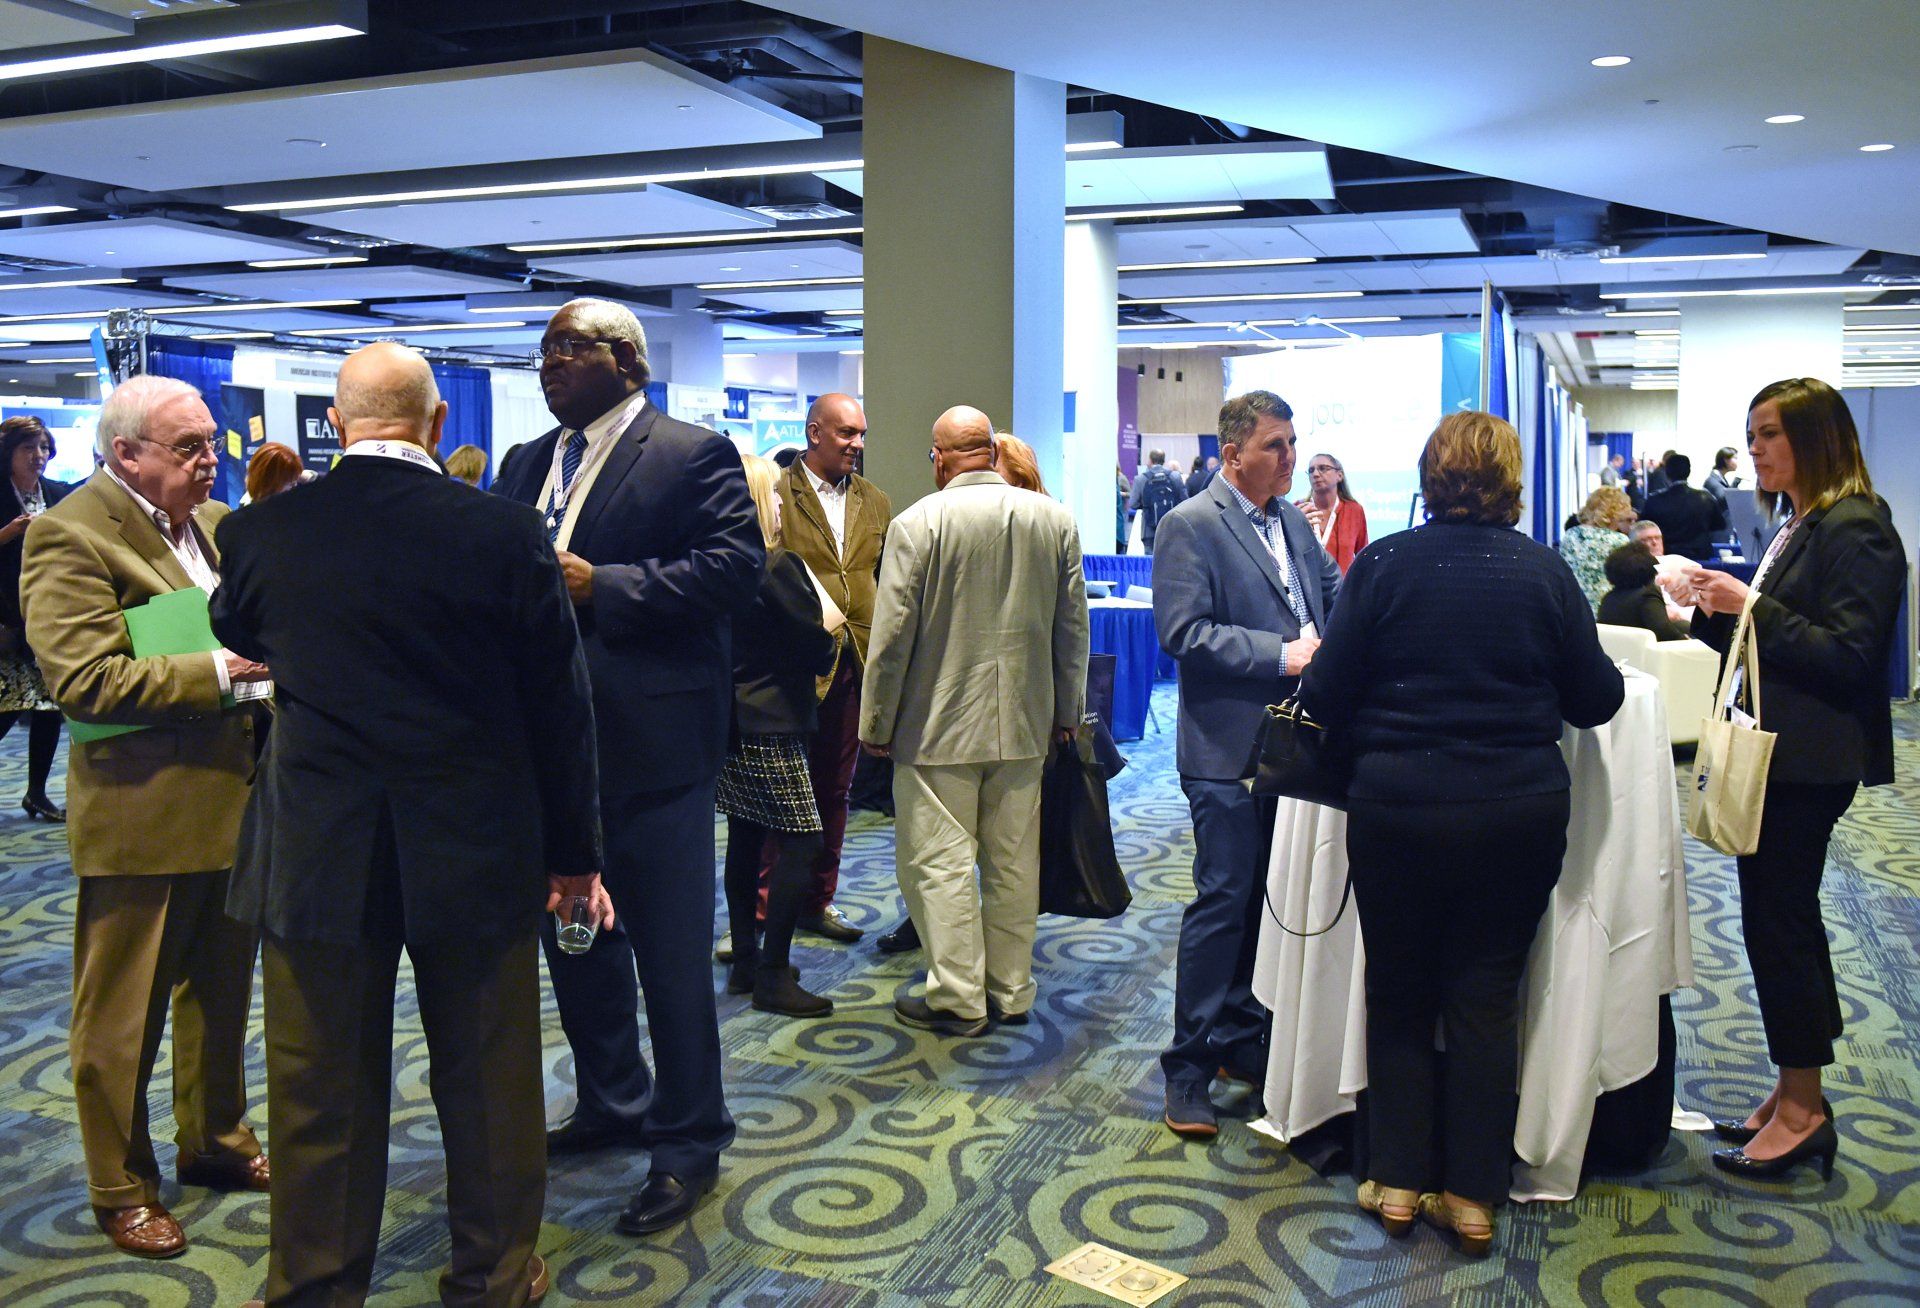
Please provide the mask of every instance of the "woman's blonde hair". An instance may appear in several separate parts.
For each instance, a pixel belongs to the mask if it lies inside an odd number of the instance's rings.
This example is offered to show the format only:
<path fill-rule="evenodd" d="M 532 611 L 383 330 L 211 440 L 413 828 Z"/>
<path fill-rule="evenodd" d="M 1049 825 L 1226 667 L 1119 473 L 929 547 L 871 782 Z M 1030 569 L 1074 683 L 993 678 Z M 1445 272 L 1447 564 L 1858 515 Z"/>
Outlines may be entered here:
<path fill-rule="evenodd" d="M 755 506 L 764 544 L 769 548 L 780 545 L 781 536 L 777 484 L 781 469 L 770 460 L 759 455 L 747 454 L 742 457 L 747 484 Z"/>
<path fill-rule="evenodd" d="M 1421 488 L 1429 519 L 1448 522 L 1514 526 L 1521 513 L 1522 465 L 1519 439 L 1511 424 L 1493 415 L 1476 410 L 1448 414 L 1436 427 L 1424 449 L 1420 461 Z"/>
<path fill-rule="evenodd" d="M 1794 460 L 1796 490 L 1807 503 L 1793 505 L 1796 515 L 1826 508 L 1852 494 L 1874 495 L 1850 410 L 1840 392 L 1817 378 L 1793 378 L 1772 383 L 1761 390 L 1749 404 L 1749 414 L 1763 403 L 1774 402 Z M 1770 513 L 1777 508 L 1778 495 L 1760 490 L 1759 497 Z"/>
<path fill-rule="evenodd" d="M 448 475 L 471 485 L 477 485 L 487 466 L 487 454 L 481 447 L 473 444 L 463 444 L 451 452 L 445 460 L 445 468 Z"/>
<path fill-rule="evenodd" d="M 1583 525 L 1621 531 L 1620 523 L 1626 522 L 1629 526 L 1634 515 L 1631 502 L 1627 495 L 1617 487 L 1604 486 L 1592 491 L 1579 512 L 1579 520 Z"/>
<path fill-rule="evenodd" d="M 1005 432 L 995 433 L 999 451 L 997 471 L 1011 486 L 1043 494 L 1047 492 L 1037 465 L 1037 459 L 1032 447 L 1019 437 Z"/>

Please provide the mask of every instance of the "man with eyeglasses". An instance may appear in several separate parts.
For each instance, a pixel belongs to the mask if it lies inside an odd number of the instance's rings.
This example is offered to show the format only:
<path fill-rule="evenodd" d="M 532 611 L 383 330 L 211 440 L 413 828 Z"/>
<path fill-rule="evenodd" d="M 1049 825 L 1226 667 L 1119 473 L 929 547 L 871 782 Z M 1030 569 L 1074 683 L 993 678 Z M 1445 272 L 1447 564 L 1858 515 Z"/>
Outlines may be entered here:
<path fill-rule="evenodd" d="M 574 1062 L 578 1102 L 572 1117 L 548 1133 L 549 1155 L 615 1148 L 650 1150 L 650 1175 L 617 1224 L 630 1235 L 663 1230 L 686 1218 L 717 1179 L 720 1155 L 735 1133 L 722 1093 L 720 1045 L 709 952 L 715 934 L 715 784 L 726 743 L 732 700 L 730 614 L 750 602 L 758 587 L 765 550 L 739 455 L 731 441 L 661 413 L 645 396 L 649 372 L 644 332 L 629 309 L 585 298 L 563 306 L 548 323 L 539 349 L 542 391 L 560 426 L 529 445 L 504 468 L 493 490 L 541 511 L 572 598 L 589 669 L 599 750 L 605 884 L 619 919 L 582 955 L 559 950 L 550 919 L 544 929 L 548 970 Z M 636 968 L 658 1077 L 639 1052 Z"/>
<path fill-rule="evenodd" d="M 219 1190 L 267 1191 L 269 1164 L 244 1117 L 246 1094 L 242 1071 L 256 935 L 225 914 L 229 876 L 255 761 L 254 701 L 271 692 L 268 669 L 225 650 L 136 658 L 124 614 L 170 592 L 218 587 L 220 560 L 213 533 L 228 508 L 208 502 L 218 464 L 217 428 L 198 392 L 181 381 L 141 375 L 116 386 L 102 407 L 96 434 L 101 467 L 86 484 L 34 521 L 26 534 L 21 588 L 28 635 L 55 702 L 77 723 L 115 725 L 124 733 L 73 742 L 68 781 L 70 858 L 79 881 L 75 921 L 74 997 L 69 1039 L 74 1091 L 94 1216 L 119 1249 L 144 1258 L 170 1258 L 186 1250 L 186 1235 L 159 1199 L 160 1175 L 148 1129 L 148 1084 L 171 1003 L 178 1180 Z"/>

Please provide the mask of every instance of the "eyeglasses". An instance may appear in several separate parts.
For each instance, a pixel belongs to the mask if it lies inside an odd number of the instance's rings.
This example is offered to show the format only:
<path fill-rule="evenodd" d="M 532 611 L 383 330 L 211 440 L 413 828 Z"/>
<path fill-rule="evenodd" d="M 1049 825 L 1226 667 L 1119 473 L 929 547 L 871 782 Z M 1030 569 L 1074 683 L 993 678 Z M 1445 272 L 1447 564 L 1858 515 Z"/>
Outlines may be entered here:
<path fill-rule="evenodd" d="M 608 344 L 601 339 L 559 335 L 550 340 L 542 341 L 532 355 L 534 362 L 539 363 L 550 357 L 572 358 L 597 345 Z"/>
<path fill-rule="evenodd" d="M 142 436 L 137 438 L 144 443 L 153 444 L 172 451 L 181 457 L 183 462 L 192 463 L 204 458 L 209 452 L 219 454 L 219 448 L 211 436 L 191 442 L 179 444 L 166 443 Z"/>

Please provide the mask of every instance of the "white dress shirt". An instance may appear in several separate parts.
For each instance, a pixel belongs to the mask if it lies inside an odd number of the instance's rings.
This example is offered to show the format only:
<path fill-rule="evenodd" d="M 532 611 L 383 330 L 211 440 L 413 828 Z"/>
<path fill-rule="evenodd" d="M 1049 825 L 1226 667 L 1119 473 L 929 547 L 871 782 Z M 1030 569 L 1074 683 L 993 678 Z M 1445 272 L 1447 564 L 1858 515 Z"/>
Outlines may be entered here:
<path fill-rule="evenodd" d="M 580 506 L 584 504 L 618 434 L 647 402 L 645 392 L 641 389 L 584 428 L 587 444 L 572 484 L 564 495 L 560 494 L 562 461 L 567 441 L 574 429 L 563 428 L 556 440 L 548 477 L 542 485 L 536 505 L 543 513 L 558 511 L 561 515 L 561 528 L 554 542 L 556 550 L 568 550 Z"/>
<path fill-rule="evenodd" d="M 835 542 L 836 552 L 844 556 L 844 537 L 847 501 L 850 488 L 850 478 L 844 478 L 837 484 L 830 483 L 819 477 L 803 459 L 798 460 L 810 485 L 821 503 Z"/>

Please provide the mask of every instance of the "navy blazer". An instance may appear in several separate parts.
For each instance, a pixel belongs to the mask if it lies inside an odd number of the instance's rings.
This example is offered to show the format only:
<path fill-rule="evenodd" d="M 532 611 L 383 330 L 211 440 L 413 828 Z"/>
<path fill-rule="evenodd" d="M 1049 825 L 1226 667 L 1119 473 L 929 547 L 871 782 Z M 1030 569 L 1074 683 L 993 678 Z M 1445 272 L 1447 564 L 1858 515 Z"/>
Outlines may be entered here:
<path fill-rule="evenodd" d="M 716 776 L 725 752 L 732 698 L 731 617 L 754 600 L 764 563 L 764 546 L 739 454 L 729 439 L 668 417 L 647 401 L 617 435 L 578 513 L 568 549 L 594 566 L 591 602 L 576 609 L 592 684 L 602 792 L 609 797 L 673 789 Z M 549 472 L 560 427 L 528 445 L 502 468 L 492 491 L 534 507 Z"/>
<path fill-rule="evenodd" d="M 1153 583 L 1155 621 L 1161 647 L 1179 662 L 1180 691 L 1176 757 L 1180 774 L 1217 781 L 1246 777 L 1263 709 L 1292 693 L 1299 679 L 1280 676 L 1282 646 L 1300 634 L 1297 620 L 1285 594 L 1279 568 L 1223 476 L 1215 476 L 1198 496 L 1177 506 L 1160 522 L 1155 545 Z M 1319 544 L 1303 513 L 1282 497 L 1279 516 L 1295 579 L 1306 587 L 1307 612 L 1323 636 L 1342 580 L 1338 566 Z"/>
<path fill-rule="evenodd" d="M 20 581 L 23 559 L 24 534 L 0 547 L 0 625 L 20 629 L 24 628 L 20 599 Z M 0 524 L 25 513 L 25 506 L 10 478 L 0 478 L 4 483 L 7 494 L 6 499 L 0 499 Z M 42 477 L 41 484 L 45 507 L 50 509 L 74 489 L 76 485 Z"/>

